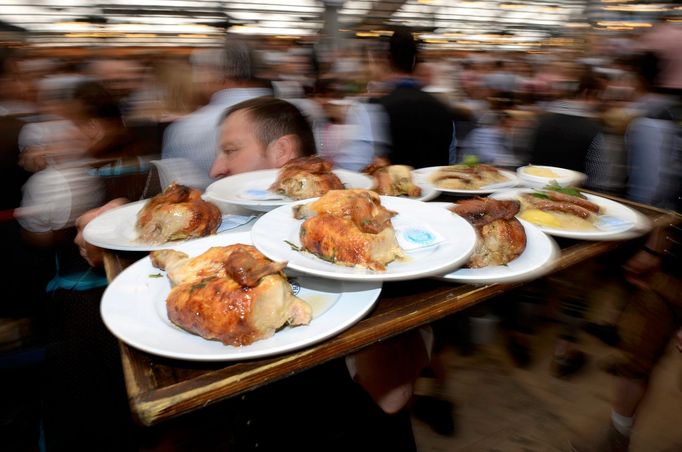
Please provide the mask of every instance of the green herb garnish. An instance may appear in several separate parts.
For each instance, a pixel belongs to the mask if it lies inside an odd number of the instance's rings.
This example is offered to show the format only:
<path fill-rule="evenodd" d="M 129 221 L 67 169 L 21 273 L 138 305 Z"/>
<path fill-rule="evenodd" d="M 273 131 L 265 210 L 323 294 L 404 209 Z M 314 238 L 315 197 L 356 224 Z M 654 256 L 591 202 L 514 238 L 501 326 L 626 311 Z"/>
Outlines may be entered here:
<path fill-rule="evenodd" d="M 190 289 L 190 294 L 199 289 L 206 287 L 206 285 L 212 280 L 217 278 L 213 277 L 208 277 L 191 286 Z"/>
<path fill-rule="evenodd" d="M 479 158 L 477 156 L 473 155 L 465 155 L 461 163 L 469 167 L 472 167 L 479 164 L 480 162 Z"/>
<path fill-rule="evenodd" d="M 301 247 L 300 247 L 293 243 L 287 240 L 284 240 L 284 242 L 290 246 L 293 251 L 301 251 Z"/>
<path fill-rule="evenodd" d="M 588 199 L 580 191 L 575 188 L 571 187 L 563 187 L 555 180 L 553 180 L 543 188 L 572 196 L 578 197 L 584 199 Z"/>
<path fill-rule="evenodd" d="M 147 276 L 150 278 L 161 278 L 162 276 L 161 272 L 156 274 L 151 274 Z"/>
<path fill-rule="evenodd" d="M 545 199 L 549 199 L 549 197 L 546 193 L 539 191 L 535 190 L 531 195 L 538 198 Z"/>

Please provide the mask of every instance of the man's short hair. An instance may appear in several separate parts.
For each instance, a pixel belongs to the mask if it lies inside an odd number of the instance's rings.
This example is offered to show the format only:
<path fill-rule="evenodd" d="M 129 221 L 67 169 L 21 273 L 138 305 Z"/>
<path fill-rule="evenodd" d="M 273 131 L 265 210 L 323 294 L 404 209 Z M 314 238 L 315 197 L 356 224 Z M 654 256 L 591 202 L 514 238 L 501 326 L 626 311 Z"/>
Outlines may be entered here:
<path fill-rule="evenodd" d="M 237 81 L 250 81 L 256 78 L 256 55 L 252 48 L 244 41 L 237 39 L 227 39 L 223 45 L 221 59 L 221 65 L 225 78 Z"/>
<path fill-rule="evenodd" d="M 389 41 L 389 57 L 392 67 L 397 70 L 404 73 L 413 73 L 417 61 L 418 47 L 413 35 L 409 29 L 405 28 L 397 28 L 394 32 Z"/>
<path fill-rule="evenodd" d="M 224 119 L 236 111 L 244 110 L 254 122 L 256 138 L 266 146 L 280 138 L 286 135 L 295 135 L 299 140 L 300 145 L 299 152 L 300 156 L 307 156 L 316 154 L 316 148 L 314 136 L 310 125 L 298 108 L 288 102 L 281 99 L 268 96 L 264 96 L 247 100 L 234 105 L 226 111 Z"/>

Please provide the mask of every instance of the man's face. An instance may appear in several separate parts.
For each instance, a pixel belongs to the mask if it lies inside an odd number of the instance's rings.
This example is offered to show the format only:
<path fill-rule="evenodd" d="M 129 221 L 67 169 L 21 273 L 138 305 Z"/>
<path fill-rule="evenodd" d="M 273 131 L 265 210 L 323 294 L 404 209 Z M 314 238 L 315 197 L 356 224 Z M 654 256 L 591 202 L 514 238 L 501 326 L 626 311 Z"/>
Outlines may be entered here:
<path fill-rule="evenodd" d="M 258 140 L 254 132 L 254 126 L 247 111 L 238 110 L 227 117 L 221 126 L 218 143 L 218 152 L 210 172 L 211 178 L 221 178 L 250 171 L 276 168 L 276 163 L 272 161 L 265 145 Z"/>

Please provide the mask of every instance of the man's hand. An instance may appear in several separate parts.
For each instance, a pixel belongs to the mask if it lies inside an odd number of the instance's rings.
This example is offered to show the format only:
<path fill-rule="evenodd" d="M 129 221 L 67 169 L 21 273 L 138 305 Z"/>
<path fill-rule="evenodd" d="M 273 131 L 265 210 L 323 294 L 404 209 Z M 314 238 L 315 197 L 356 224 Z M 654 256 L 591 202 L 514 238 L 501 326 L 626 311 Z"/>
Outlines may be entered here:
<path fill-rule="evenodd" d="M 98 208 L 92 209 L 86 212 L 76 220 L 76 225 L 78 232 L 73 242 L 79 247 L 80 255 L 93 267 L 99 267 L 103 265 L 103 256 L 102 249 L 86 242 L 83 236 L 83 230 L 87 224 L 100 214 L 119 206 L 126 204 L 128 200 L 124 198 L 117 198 Z"/>

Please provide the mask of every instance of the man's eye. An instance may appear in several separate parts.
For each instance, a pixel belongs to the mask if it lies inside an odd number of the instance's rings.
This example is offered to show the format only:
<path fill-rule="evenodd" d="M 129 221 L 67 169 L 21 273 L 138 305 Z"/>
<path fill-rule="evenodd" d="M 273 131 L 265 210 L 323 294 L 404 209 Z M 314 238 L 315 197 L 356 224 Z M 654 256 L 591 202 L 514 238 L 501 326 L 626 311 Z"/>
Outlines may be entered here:
<path fill-rule="evenodd" d="M 222 153 L 228 155 L 233 153 L 237 151 L 237 149 L 233 148 L 227 148 L 222 150 Z"/>

